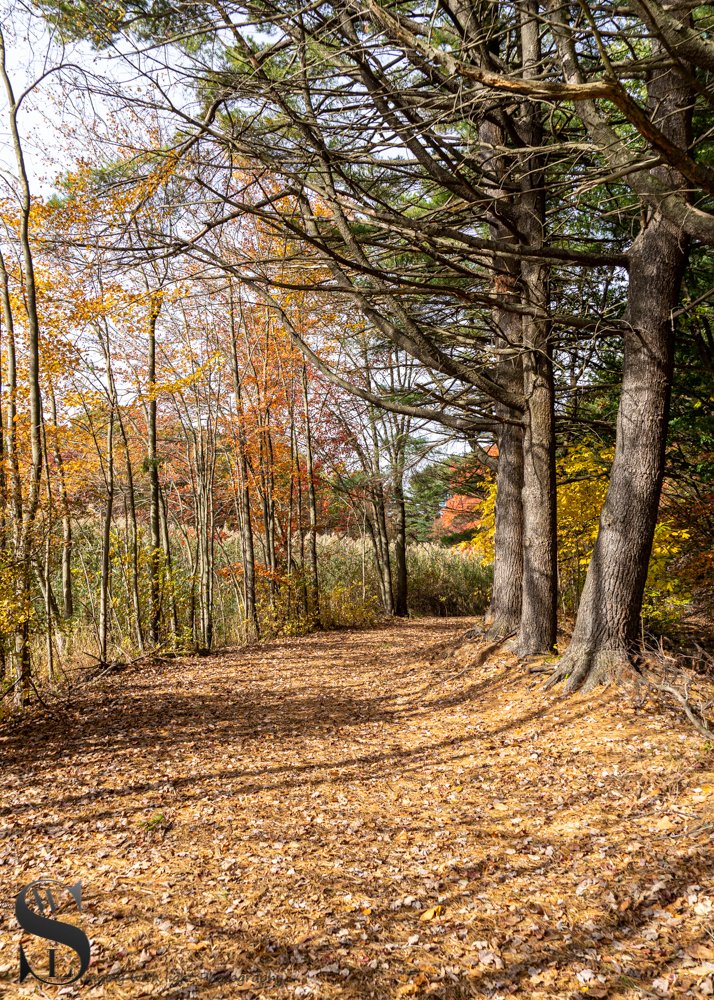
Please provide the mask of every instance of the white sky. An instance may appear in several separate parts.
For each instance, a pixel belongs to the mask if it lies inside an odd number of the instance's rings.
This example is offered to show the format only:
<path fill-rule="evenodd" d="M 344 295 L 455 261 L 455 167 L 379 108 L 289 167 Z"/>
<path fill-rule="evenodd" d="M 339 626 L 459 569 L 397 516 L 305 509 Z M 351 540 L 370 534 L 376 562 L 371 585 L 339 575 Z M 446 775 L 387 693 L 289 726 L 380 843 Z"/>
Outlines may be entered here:
<path fill-rule="evenodd" d="M 119 58 L 95 51 L 86 41 L 63 47 L 54 39 L 41 17 L 29 13 L 21 0 L 0 0 L 0 22 L 5 39 L 7 67 L 16 98 L 35 83 L 49 69 L 64 65 L 60 73 L 52 73 L 38 84 L 22 102 L 18 122 L 33 195 L 47 196 L 52 192 L 57 175 L 72 166 L 94 138 L 102 139 L 110 146 L 118 131 L 111 120 L 110 104 L 97 94 L 98 87 L 89 86 L 82 91 L 71 81 L 80 81 L 80 72 L 121 82 L 122 86 L 135 90 L 134 73 L 129 65 Z M 8 190 L 7 185 L 17 173 L 8 120 L 8 105 L 4 88 L 0 86 L 0 175 L 5 195 Z"/>

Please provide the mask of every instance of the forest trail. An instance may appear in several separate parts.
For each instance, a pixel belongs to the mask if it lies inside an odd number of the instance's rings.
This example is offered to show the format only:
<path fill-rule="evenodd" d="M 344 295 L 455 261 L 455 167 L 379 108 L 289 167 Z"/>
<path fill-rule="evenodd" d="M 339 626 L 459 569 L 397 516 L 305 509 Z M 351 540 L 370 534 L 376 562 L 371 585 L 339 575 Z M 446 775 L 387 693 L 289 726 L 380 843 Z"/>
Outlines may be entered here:
<path fill-rule="evenodd" d="M 478 643 L 460 641 L 469 619 L 427 619 L 370 629 L 271 641 L 254 648 L 134 668 L 81 689 L 67 717 L 29 719 L 0 733 L 2 839 L 0 843 L 0 992 L 7 996 L 39 995 L 32 979 L 16 985 L 19 934 L 11 919 L 14 893 L 40 874 L 83 884 L 85 929 L 93 940 L 93 963 L 77 995 L 96 997 L 312 998 L 658 996 L 711 995 L 714 969 L 713 908 L 714 755 L 711 748 L 669 716 L 638 709 L 631 696 L 607 689 L 590 700 L 542 692 L 543 679 L 498 650 L 482 663 Z"/>

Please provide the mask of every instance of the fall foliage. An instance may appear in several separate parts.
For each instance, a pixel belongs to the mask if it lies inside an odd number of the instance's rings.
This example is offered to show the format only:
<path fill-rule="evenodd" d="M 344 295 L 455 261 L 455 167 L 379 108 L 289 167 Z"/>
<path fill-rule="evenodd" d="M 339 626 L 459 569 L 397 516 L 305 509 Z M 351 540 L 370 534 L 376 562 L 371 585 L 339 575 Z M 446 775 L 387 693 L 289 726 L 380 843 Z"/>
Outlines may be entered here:
<path fill-rule="evenodd" d="M 85 880 L 93 962 L 82 987 L 63 979 L 66 995 L 204 997 L 606 997 L 714 995 L 711 876 L 714 704 L 714 295 L 714 46 L 711 11 L 702 4 L 459 0 L 318 0 L 306 6 L 263 0 L 6 1 L 0 13 L 0 729 L 4 834 L 0 868 L 11 887 L 0 904 L 0 980 L 19 996 L 32 992 L 31 963 L 68 966 L 70 945 L 46 953 L 2 907 L 36 875 Z M 7 944 L 22 946 L 19 983 Z"/>

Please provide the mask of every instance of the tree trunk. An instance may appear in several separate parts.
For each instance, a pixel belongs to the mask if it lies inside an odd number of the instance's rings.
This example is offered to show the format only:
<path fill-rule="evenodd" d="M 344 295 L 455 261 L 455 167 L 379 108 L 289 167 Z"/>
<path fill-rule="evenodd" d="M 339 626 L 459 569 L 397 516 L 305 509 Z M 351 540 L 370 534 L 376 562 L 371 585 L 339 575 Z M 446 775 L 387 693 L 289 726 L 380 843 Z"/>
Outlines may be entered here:
<path fill-rule="evenodd" d="M 32 684 L 30 671 L 29 632 L 31 561 L 34 529 L 39 506 L 43 459 L 42 425 L 43 421 L 42 401 L 39 377 L 39 348 L 40 330 L 33 255 L 30 234 L 31 196 L 29 182 L 17 120 L 18 105 L 6 67 L 5 38 L 0 29 L 0 69 L 8 105 L 10 131 L 20 187 L 20 242 L 24 287 L 24 297 L 27 320 L 27 380 L 29 401 L 30 441 L 31 454 L 27 498 L 23 511 L 17 553 L 18 571 L 16 597 L 23 620 L 15 636 L 15 659 L 18 684 L 15 690 L 15 702 L 21 707 L 29 695 Z"/>
<path fill-rule="evenodd" d="M 167 589 L 171 627 L 171 636 L 174 647 L 177 645 L 179 633 L 178 612 L 176 598 L 176 591 L 168 516 L 167 503 L 165 491 L 160 491 L 160 526 L 165 564 Z"/>
<path fill-rule="evenodd" d="M 516 632 L 520 625 L 522 601 L 523 573 L 523 430 L 519 423 L 504 423 L 500 427 L 498 440 L 499 454 L 498 458 L 494 550 L 494 572 L 492 594 L 488 618 L 488 635 L 496 638 L 502 638 Z M 519 415 L 512 411 L 507 412 L 511 418 L 519 419 Z"/>
<path fill-rule="evenodd" d="M 308 495 L 309 524 L 307 553 L 308 557 L 308 599 L 309 613 L 314 621 L 315 627 L 319 628 L 321 623 L 320 618 L 318 571 L 317 542 L 317 512 L 311 426 L 310 418 L 307 376 L 306 369 L 303 365 L 302 378 L 306 438 L 306 468 Z"/>
<path fill-rule="evenodd" d="M 160 512 L 160 492 L 157 447 L 156 353 L 156 325 L 161 306 L 160 298 L 152 295 L 150 300 L 148 358 L 148 425 L 147 460 L 150 490 L 150 547 L 149 564 L 150 586 L 150 607 L 149 634 L 151 643 L 155 646 L 159 644 L 160 638 L 161 601 L 160 583 L 161 561 Z"/>
<path fill-rule="evenodd" d="M 497 402 L 495 412 L 499 422 L 496 491 L 493 580 L 491 600 L 486 622 L 489 637 L 500 639 L 518 632 L 521 620 L 523 576 L 523 430 L 522 413 Z M 520 304 L 520 268 L 517 258 L 499 254 L 494 257 L 493 294 L 501 304 L 493 309 L 494 346 L 498 352 L 497 381 L 518 395 L 523 388 L 521 315 L 512 308 Z M 480 123 L 479 133 L 487 151 L 484 167 L 497 183 L 487 188 L 494 205 L 494 219 L 490 224 L 491 235 L 496 241 L 517 243 L 517 239 L 503 220 L 513 214 L 513 195 L 509 190 L 508 179 L 514 168 L 513 156 L 493 156 L 492 150 L 508 146 L 504 122 L 486 119 Z M 474 12 L 459 5 L 460 14 L 475 38 L 479 30 Z"/>
<path fill-rule="evenodd" d="M 557 625 L 557 566 L 554 401 L 553 376 L 546 323 L 533 317 L 524 317 L 523 328 L 524 347 L 523 366 L 523 381 L 526 404 L 523 439 L 523 572 L 522 605 L 518 649 L 520 655 L 536 655 L 551 652 L 555 645 Z M 522 266 L 529 302 L 546 306 L 544 266 L 525 261 Z"/>
<path fill-rule="evenodd" d="M 237 335 L 235 324 L 235 307 L 233 295 L 233 286 L 231 282 L 229 289 L 230 319 L 233 379 L 236 402 L 237 434 L 237 450 L 239 477 L 239 517 L 241 536 L 241 551 L 244 581 L 243 586 L 244 621 L 248 633 L 247 638 L 258 638 L 260 633 L 256 600 L 255 559 L 254 537 L 251 516 L 251 503 L 249 483 L 249 472 L 242 392 L 242 382 L 238 356 Z"/>
<path fill-rule="evenodd" d="M 627 312 L 628 328 L 624 336 L 623 378 L 617 423 L 616 448 L 607 495 L 601 512 L 598 534 L 588 568 L 572 640 L 549 683 L 567 679 L 564 691 L 587 690 L 617 677 L 636 645 L 641 607 L 656 523 L 665 463 L 665 450 L 674 356 L 674 329 L 672 313 L 677 304 L 687 251 L 685 236 L 656 210 L 634 241 L 630 254 L 630 275 Z M 648 95 L 659 129 L 682 150 L 688 147 L 691 95 L 684 79 L 674 70 L 657 70 L 649 84 Z M 665 167 L 652 171 L 674 189 L 684 183 L 680 175 Z"/>
<path fill-rule="evenodd" d="M 523 516 L 523 579 L 521 620 L 517 646 L 520 655 L 536 655 L 552 651 L 556 642 L 557 624 L 557 565 L 554 388 L 550 341 L 548 278 L 548 265 L 532 259 L 521 261 L 521 286 L 523 297 L 530 311 L 522 316 L 524 417 Z M 538 152 L 528 154 L 521 159 L 521 179 L 517 210 L 521 239 L 530 246 L 542 246 L 544 241 L 545 211 L 543 158 Z M 541 73 L 538 0 L 529 0 L 521 10 L 521 39 L 524 77 L 533 78 Z M 520 129 L 527 147 L 536 148 L 542 143 L 541 110 L 534 102 L 525 102 L 521 114 Z"/>
<path fill-rule="evenodd" d="M 396 512 L 395 541 L 395 587 L 394 614 L 398 617 L 406 617 L 408 613 L 408 580 L 406 554 L 406 508 L 404 492 L 404 470 L 402 462 L 395 464 L 393 489 Z"/>
<path fill-rule="evenodd" d="M 99 653 L 101 662 L 106 663 L 108 658 L 108 644 L 109 618 L 111 597 L 110 588 L 110 581 L 111 565 L 110 560 L 111 530 L 114 496 L 114 468 L 113 445 L 114 411 L 114 401 L 112 397 L 107 428 L 106 497 L 102 533 L 100 598 L 99 607 Z"/>
<path fill-rule="evenodd" d="M 57 467 L 62 515 L 63 542 L 61 566 L 63 615 L 64 620 L 69 620 L 73 617 L 74 611 L 73 591 L 71 569 L 73 543 L 72 526 L 67 489 L 64 462 L 57 435 L 57 408 L 54 388 L 50 387 L 51 414 L 53 423 L 53 453 Z"/>
<path fill-rule="evenodd" d="M 139 581 L 139 535 L 135 499 L 133 469 L 127 434 L 120 408 L 117 408 L 117 420 L 121 436 L 125 460 L 127 479 L 127 500 L 129 509 L 131 557 L 131 585 L 130 589 L 135 621 L 136 638 L 139 651 L 143 653 L 144 649 L 144 639 Z"/>

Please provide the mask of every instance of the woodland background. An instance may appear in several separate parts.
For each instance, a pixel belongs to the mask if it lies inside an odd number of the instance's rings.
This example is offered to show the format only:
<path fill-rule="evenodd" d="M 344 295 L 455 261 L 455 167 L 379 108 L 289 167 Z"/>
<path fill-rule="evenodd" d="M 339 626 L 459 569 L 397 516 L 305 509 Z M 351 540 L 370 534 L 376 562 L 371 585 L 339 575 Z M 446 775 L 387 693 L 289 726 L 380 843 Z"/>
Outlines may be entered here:
<path fill-rule="evenodd" d="M 493 637 L 515 636 L 523 656 L 553 653 L 557 625 L 576 634 L 556 677 L 590 683 L 659 638 L 705 642 L 711 613 L 714 439 L 712 306 L 712 70 L 711 9 L 689 3 L 403 3 L 378 1 L 299 4 L 132 1 L 125 4 L 42 2 L 10 5 L 3 27 L 4 126 L 11 163 L 0 188 L 1 391 L 0 466 L 0 670 L 7 705 L 25 703 L 93 658 L 102 666 L 151 653 L 201 651 L 266 637 L 372 623 L 385 616 L 487 614 Z M 56 142 L 52 179 L 36 180 L 42 114 Z"/>

